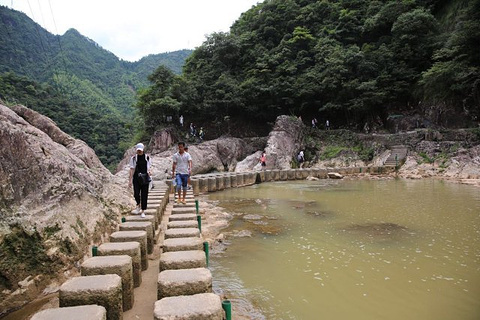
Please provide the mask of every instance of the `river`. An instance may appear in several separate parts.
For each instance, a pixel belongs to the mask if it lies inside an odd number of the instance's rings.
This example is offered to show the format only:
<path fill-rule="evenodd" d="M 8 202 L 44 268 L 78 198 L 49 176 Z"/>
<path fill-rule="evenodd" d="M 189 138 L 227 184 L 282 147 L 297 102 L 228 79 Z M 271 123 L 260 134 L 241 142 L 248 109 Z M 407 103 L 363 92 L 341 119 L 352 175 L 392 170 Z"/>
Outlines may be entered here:
<path fill-rule="evenodd" d="M 208 194 L 208 199 L 215 202 L 233 215 L 230 226 L 223 231 L 227 236 L 226 249 L 213 253 L 210 260 L 215 292 L 221 292 L 232 301 L 234 319 L 464 319 L 480 319 L 480 189 L 473 187 L 436 180 L 399 180 L 381 181 L 323 180 L 266 183 Z"/>

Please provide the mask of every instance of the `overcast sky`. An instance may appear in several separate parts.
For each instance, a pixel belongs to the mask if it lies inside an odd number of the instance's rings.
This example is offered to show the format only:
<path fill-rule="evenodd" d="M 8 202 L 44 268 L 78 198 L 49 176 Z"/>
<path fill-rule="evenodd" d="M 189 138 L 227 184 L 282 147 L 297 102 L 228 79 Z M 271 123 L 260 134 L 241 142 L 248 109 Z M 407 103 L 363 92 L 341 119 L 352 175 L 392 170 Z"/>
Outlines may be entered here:
<path fill-rule="evenodd" d="M 221 31 L 229 31 L 229 27 L 246 11 L 262 0 L 136 0 L 132 1 L 120 0 L 0 0 L 0 4 L 23 12 L 50 32 L 54 34 L 64 34 L 69 28 L 75 28 L 82 34 L 93 40 L 122 59 L 130 61 L 136 61 L 147 55 L 194 48 L 200 46 L 205 39 L 205 35 Z"/>

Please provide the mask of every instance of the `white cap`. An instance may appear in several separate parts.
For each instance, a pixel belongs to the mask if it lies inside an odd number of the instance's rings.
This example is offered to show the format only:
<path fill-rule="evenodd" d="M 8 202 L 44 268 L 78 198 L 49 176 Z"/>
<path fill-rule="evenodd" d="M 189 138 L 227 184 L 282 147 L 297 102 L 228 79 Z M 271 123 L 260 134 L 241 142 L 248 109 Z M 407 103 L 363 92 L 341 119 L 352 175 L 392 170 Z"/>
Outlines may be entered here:
<path fill-rule="evenodd" d="M 143 151 L 144 149 L 144 145 L 142 143 L 138 143 L 136 146 L 136 150 L 138 151 L 139 150 Z"/>

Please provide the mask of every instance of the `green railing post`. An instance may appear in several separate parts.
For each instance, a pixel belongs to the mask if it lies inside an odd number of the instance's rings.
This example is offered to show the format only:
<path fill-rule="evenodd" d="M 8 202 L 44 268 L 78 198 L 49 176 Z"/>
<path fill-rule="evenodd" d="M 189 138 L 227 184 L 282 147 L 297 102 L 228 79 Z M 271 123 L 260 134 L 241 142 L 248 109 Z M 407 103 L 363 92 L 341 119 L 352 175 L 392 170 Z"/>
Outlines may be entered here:
<path fill-rule="evenodd" d="M 209 245 L 207 241 L 206 241 L 202 243 L 204 244 L 203 245 L 206 257 L 206 264 L 208 268 L 209 265 Z"/>
<path fill-rule="evenodd" d="M 196 214 L 199 215 L 199 204 L 198 200 L 195 200 Z"/>
<path fill-rule="evenodd" d="M 231 320 L 231 302 L 228 300 L 223 300 L 222 303 L 222 308 L 224 309 L 226 318 L 224 319 L 228 320 Z"/>
<path fill-rule="evenodd" d="M 122 223 L 126 222 L 126 218 L 124 217 L 122 217 L 121 220 Z"/>
<path fill-rule="evenodd" d="M 98 247 L 96 246 L 92 246 L 92 255 L 93 257 L 97 256 Z"/>
<path fill-rule="evenodd" d="M 202 232 L 201 225 L 201 216 L 199 215 L 195 216 L 197 217 L 198 226 L 200 233 Z"/>

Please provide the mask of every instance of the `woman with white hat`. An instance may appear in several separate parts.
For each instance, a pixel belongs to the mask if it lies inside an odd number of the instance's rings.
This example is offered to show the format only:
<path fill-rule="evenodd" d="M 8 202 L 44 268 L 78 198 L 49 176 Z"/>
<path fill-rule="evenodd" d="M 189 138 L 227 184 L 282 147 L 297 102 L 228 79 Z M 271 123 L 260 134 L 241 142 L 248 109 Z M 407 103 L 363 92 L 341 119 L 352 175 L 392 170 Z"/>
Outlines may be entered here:
<path fill-rule="evenodd" d="M 129 165 L 130 169 L 129 176 L 129 187 L 132 187 L 133 183 L 134 196 L 136 203 L 136 208 L 131 212 L 134 214 L 141 214 L 141 217 L 145 217 L 145 211 L 147 207 L 149 184 L 151 180 L 150 176 L 151 174 L 150 167 L 151 169 L 151 164 L 149 156 L 144 153 L 144 146 L 141 142 L 136 145 L 136 155 L 131 157 Z"/>

